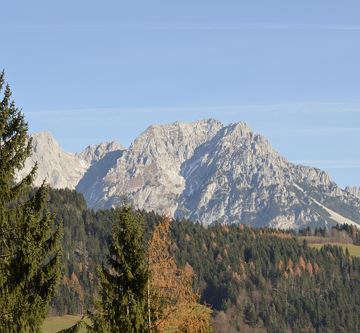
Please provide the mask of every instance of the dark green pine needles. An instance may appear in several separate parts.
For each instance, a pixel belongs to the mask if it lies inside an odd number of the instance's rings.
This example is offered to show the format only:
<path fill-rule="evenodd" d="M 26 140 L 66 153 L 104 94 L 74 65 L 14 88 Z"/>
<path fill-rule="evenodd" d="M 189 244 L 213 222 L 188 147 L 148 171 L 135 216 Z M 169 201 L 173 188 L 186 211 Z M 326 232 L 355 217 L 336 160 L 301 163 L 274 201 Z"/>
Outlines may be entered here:
<path fill-rule="evenodd" d="M 115 333 L 122 332 L 133 333 L 148 332 L 146 307 L 148 274 L 146 255 L 144 245 L 144 227 L 143 219 L 140 214 L 125 206 L 116 210 L 115 215 L 115 223 L 112 234 L 112 242 L 108 259 L 108 265 L 100 270 L 100 297 L 97 307 L 97 312 L 93 319 L 93 332 Z"/>
<path fill-rule="evenodd" d="M 3 71 L 0 75 L 0 93 L 3 93 L 3 98 L 0 103 L 0 333 L 41 332 L 42 323 L 47 314 L 49 302 L 53 295 L 60 277 L 60 242 L 62 231 L 61 227 L 55 227 L 53 216 L 47 211 L 48 189 L 44 184 L 30 196 L 31 187 L 36 170 L 36 165 L 26 177 L 19 182 L 16 182 L 16 173 L 23 168 L 25 160 L 31 155 L 31 140 L 27 138 L 28 126 L 22 113 L 11 99 L 11 92 L 8 85 L 4 88 L 4 75 Z"/>

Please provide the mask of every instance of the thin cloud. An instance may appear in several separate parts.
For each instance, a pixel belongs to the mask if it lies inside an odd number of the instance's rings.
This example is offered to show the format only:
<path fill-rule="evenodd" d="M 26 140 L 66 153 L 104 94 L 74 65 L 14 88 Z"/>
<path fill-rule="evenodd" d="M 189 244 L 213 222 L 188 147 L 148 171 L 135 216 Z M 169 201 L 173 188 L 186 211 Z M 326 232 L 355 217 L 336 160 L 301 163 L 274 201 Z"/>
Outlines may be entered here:
<path fill-rule="evenodd" d="M 3 30 L 40 30 L 44 31 L 48 30 L 55 31 L 98 31 L 110 29 L 129 30 L 147 30 L 154 31 L 158 30 L 209 31 L 215 30 L 215 31 L 260 30 L 275 30 L 326 31 L 360 31 L 360 25 L 334 24 L 293 24 L 281 23 L 277 24 L 261 23 L 248 24 L 236 23 L 196 23 L 181 22 L 177 23 L 140 23 L 118 24 L 93 24 L 89 25 L 73 24 L 43 24 L 21 25 L 0 25 Z"/>
<path fill-rule="evenodd" d="M 292 162 L 296 164 L 299 164 L 313 166 L 317 166 L 326 169 L 355 169 L 360 168 L 360 161 L 358 160 L 293 160 Z"/>
<path fill-rule="evenodd" d="M 53 115 L 70 114 L 105 114 L 125 113 L 129 112 L 134 113 L 165 112 L 163 113 L 174 112 L 227 112 L 231 113 L 238 112 L 244 112 L 248 111 L 255 112 L 287 112 L 318 113 L 338 113 L 343 112 L 360 113 L 360 103 L 310 103 L 301 103 L 257 104 L 224 105 L 216 106 L 187 106 L 181 107 L 177 106 L 159 107 L 125 107 L 103 108 L 90 108 L 68 109 L 39 110 L 25 111 L 25 114 L 32 115 L 44 115 L 49 114 Z"/>
<path fill-rule="evenodd" d="M 328 127 L 324 128 L 319 127 L 315 128 L 299 128 L 293 129 L 276 131 L 279 132 L 288 134 L 289 133 L 293 134 L 310 135 L 316 134 L 320 135 L 329 134 L 342 134 L 354 132 L 360 132 L 360 127 Z"/>
<path fill-rule="evenodd" d="M 138 24 L 122 25 L 122 27 L 132 29 L 166 30 L 215 30 L 219 31 L 223 30 L 228 31 L 235 30 L 323 30 L 327 31 L 331 30 L 340 31 L 360 31 L 360 25 L 351 25 L 329 24 L 275 24 L 257 23 L 251 24 L 225 23 L 214 23 L 210 24 L 194 23 L 183 23 L 163 24 Z"/>

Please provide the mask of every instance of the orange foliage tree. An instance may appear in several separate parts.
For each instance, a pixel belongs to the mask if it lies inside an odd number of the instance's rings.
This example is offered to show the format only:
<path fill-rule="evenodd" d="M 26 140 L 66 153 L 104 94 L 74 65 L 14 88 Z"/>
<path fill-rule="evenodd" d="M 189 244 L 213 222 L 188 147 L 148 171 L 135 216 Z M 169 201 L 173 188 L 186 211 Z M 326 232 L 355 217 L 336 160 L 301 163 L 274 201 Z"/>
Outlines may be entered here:
<path fill-rule="evenodd" d="M 192 283 L 194 275 L 191 265 L 187 265 L 183 268 L 178 268 L 175 261 L 171 253 L 170 231 L 171 219 L 165 216 L 161 223 L 155 227 L 149 242 L 148 254 L 150 277 L 148 287 L 148 307 L 149 311 L 148 315 L 149 331 L 154 333 L 157 332 L 192 332 L 196 333 L 211 332 L 211 309 L 208 307 L 199 303 L 199 295 L 192 290 Z"/>

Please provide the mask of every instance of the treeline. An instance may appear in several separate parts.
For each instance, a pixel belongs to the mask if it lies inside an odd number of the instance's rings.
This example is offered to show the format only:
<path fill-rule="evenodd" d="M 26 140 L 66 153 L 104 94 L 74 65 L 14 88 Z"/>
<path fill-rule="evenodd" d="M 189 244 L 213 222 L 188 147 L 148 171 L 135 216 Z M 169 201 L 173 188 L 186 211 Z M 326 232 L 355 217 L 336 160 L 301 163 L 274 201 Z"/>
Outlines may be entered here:
<path fill-rule="evenodd" d="M 113 222 L 115 218 L 113 210 L 95 212 L 91 210 L 87 209 L 86 203 L 82 195 L 70 190 L 55 190 L 51 189 L 49 199 L 49 208 L 56 216 L 56 224 L 63 224 L 63 273 L 60 285 L 55 297 L 52 301 L 51 306 L 51 314 L 57 315 L 68 314 L 81 314 L 91 307 L 93 301 L 92 296 L 96 293 L 97 279 L 97 269 L 106 259 L 111 238 L 111 230 Z"/>
<path fill-rule="evenodd" d="M 285 232 L 269 229 L 254 229 L 244 225 L 202 227 L 201 225 L 187 221 L 174 221 L 171 225 L 171 252 L 180 267 L 191 267 L 194 273 L 194 289 L 200 292 L 202 304 L 210 304 L 214 311 L 214 323 L 217 332 L 232 332 L 256 329 L 271 332 L 285 332 L 289 330 L 295 332 L 355 332 L 360 330 L 360 322 L 357 314 L 360 308 L 360 260 L 351 256 L 340 247 L 326 246 L 320 251 L 308 247 L 306 242 L 300 243 L 293 232 Z M 107 254 L 114 214 L 113 210 L 94 212 L 88 209 L 81 195 L 67 190 L 51 191 L 51 207 L 57 211 L 64 224 L 65 272 L 61 291 L 53 301 L 53 312 L 60 314 L 81 312 L 91 307 L 91 297 L 96 291 L 96 267 L 103 261 Z M 152 213 L 140 212 L 145 222 L 145 238 L 149 239 L 152 229 L 161 222 L 162 217 Z M 337 227 L 337 229 L 353 235 L 357 234 L 352 227 Z"/>
<path fill-rule="evenodd" d="M 200 226 L 186 222 L 181 224 L 174 224 L 174 236 L 177 246 L 177 258 L 181 263 L 190 262 L 198 277 L 198 286 L 202 291 L 202 299 L 219 311 L 215 321 L 218 322 L 218 331 L 229 332 L 230 327 L 222 328 L 226 323 L 231 323 L 231 329 L 240 331 L 248 326 L 262 328 L 270 332 L 341 332 L 359 332 L 360 322 L 357 314 L 360 304 L 360 260 L 351 257 L 339 247 L 326 246 L 320 251 L 310 249 L 306 243 L 301 244 L 287 233 L 263 229 L 253 229 L 241 226 L 221 226 L 205 229 Z"/>
<path fill-rule="evenodd" d="M 343 224 L 339 224 L 329 228 L 318 228 L 312 229 L 309 227 L 300 230 L 296 233 L 301 236 L 313 236 L 317 237 L 324 238 L 324 241 L 329 241 L 343 243 L 350 243 L 356 245 L 360 245 L 360 228 L 353 225 Z"/>

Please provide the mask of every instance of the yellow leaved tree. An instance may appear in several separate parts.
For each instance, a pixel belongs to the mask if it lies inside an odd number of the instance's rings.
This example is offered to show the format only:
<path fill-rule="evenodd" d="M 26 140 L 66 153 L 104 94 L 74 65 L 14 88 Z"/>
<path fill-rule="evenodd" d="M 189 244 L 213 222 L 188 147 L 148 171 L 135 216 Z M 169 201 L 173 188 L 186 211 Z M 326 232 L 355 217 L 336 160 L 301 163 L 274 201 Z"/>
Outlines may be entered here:
<path fill-rule="evenodd" d="M 187 265 L 183 268 L 177 267 L 175 260 L 171 254 L 170 227 L 171 223 L 171 219 L 164 216 L 162 222 L 155 227 L 149 242 L 148 253 L 150 276 L 148 287 L 148 321 L 149 331 L 154 333 L 167 332 L 176 332 L 203 333 L 212 331 L 211 322 L 211 309 L 208 307 L 199 303 L 199 295 L 192 290 L 192 283 L 194 275 L 191 265 Z"/>

